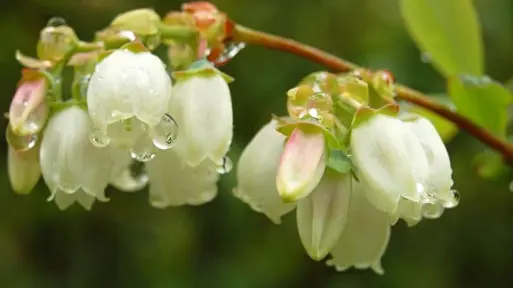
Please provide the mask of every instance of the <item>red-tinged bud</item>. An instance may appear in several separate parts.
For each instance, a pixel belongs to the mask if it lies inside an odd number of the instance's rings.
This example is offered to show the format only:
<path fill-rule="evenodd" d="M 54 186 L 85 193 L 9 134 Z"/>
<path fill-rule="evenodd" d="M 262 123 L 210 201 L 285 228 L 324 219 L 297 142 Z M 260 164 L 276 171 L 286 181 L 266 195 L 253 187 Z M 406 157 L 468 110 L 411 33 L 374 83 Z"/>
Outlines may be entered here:
<path fill-rule="evenodd" d="M 292 133 L 286 143 L 284 151 L 281 157 L 277 175 L 277 189 L 282 199 L 287 202 L 293 202 L 308 196 L 315 188 L 318 184 L 323 176 L 326 165 L 325 156 L 325 139 L 322 131 L 308 127 L 298 127 Z"/>

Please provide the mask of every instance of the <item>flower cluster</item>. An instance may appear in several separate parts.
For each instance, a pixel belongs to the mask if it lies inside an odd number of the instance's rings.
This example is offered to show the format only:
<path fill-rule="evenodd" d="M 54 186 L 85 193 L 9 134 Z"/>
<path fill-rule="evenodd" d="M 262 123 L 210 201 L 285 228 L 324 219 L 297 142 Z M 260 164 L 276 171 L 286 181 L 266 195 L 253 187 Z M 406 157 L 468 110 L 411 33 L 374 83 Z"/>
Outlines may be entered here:
<path fill-rule="evenodd" d="M 80 41 L 71 28 L 58 18 L 50 20 L 48 26 L 42 30 L 36 58 L 27 57 L 18 52 L 16 57 L 25 68 L 9 111 L 9 125 L 5 134 L 9 143 L 8 164 L 11 186 L 17 193 L 28 194 L 42 177 L 51 192 L 49 200 L 53 200 L 61 210 L 76 202 L 88 210 L 96 200 L 106 202 L 105 189 L 109 184 L 122 191 L 137 191 L 149 184 L 149 201 L 152 206 L 160 208 L 181 205 L 198 205 L 209 201 L 216 196 L 218 175 L 229 171 L 231 164 L 226 156 L 232 140 L 233 121 L 230 92 L 228 87 L 229 77 L 219 71 L 204 57 L 209 56 L 208 50 L 218 49 L 223 17 L 214 7 L 199 3 L 189 3 L 183 6 L 183 12 L 171 12 L 163 21 L 154 11 L 147 9 L 134 10 L 120 15 L 105 29 L 97 33 L 95 41 L 91 43 Z M 167 44 L 171 53 L 167 65 L 150 51 L 162 42 Z M 68 67 L 75 70 L 71 91 L 62 91 L 63 70 Z M 180 48 L 195 52 L 191 54 L 173 53 Z"/>
<path fill-rule="evenodd" d="M 297 226 L 301 241 L 311 259 L 320 260 L 331 254 L 327 264 L 341 271 L 353 267 L 361 269 L 370 268 L 382 275 L 381 257 L 385 252 L 390 236 L 392 226 L 402 219 L 411 226 L 426 218 L 432 219 L 440 217 L 445 209 L 455 207 L 458 203 L 459 195 L 452 188 L 452 171 L 447 151 L 434 126 L 427 120 L 417 115 L 399 112 L 398 106 L 394 102 L 394 88 L 393 79 L 387 71 L 379 71 L 373 74 L 357 72 L 338 75 L 323 72 L 314 73 L 305 78 L 298 86 L 288 92 L 288 117 L 277 117 L 263 127 L 244 150 L 237 167 L 238 186 L 233 193 L 257 211 L 263 213 L 275 223 L 279 223 L 282 216 L 296 209 Z"/>
<path fill-rule="evenodd" d="M 141 9 L 127 12 L 116 17 L 109 26 L 96 34 L 94 42 L 82 42 L 61 18 L 52 19 L 41 32 L 36 58 L 27 57 L 18 52 L 16 56 L 24 68 L 8 114 L 9 122 L 7 129 L 9 178 L 14 192 L 28 195 L 42 176 L 51 193 L 49 199 L 63 210 L 76 202 L 89 210 L 95 201 L 108 201 L 105 191 L 108 185 L 127 192 L 140 190 L 149 184 L 149 203 L 155 207 L 204 204 L 216 197 L 219 174 L 228 172 L 233 164 L 227 155 L 233 136 L 233 116 L 229 83 L 232 79 L 215 68 L 235 56 L 245 43 L 232 42 L 229 36 L 233 24 L 210 3 L 192 2 L 183 5 L 182 10 L 170 12 L 162 19 L 153 10 Z M 238 162 L 236 196 L 278 224 L 283 216 L 295 209 L 300 240 L 311 258 L 319 261 L 331 255 L 327 263 L 338 270 L 371 268 L 382 274 L 381 260 L 389 240 L 392 226 L 402 219 L 411 227 L 425 218 L 439 218 L 445 210 L 458 204 L 459 195 L 453 188 L 452 171 L 448 153 L 435 127 L 421 116 L 400 111 L 395 99 L 394 79 L 387 71 L 355 71 L 344 74 L 317 72 L 309 75 L 287 93 L 288 117 L 275 117 L 260 130 L 244 150 Z M 72 91 L 63 91 L 63 69 L 73 69 Z M 167 58 L 164 62 L 151 52 L 161 44 L 167 47 Z"/>

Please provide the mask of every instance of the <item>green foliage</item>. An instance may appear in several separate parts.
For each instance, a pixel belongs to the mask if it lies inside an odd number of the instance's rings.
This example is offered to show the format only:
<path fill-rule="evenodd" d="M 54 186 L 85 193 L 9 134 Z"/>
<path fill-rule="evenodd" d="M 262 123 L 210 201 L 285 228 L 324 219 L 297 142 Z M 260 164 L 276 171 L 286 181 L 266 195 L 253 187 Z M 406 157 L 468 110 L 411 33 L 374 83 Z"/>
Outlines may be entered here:
<path fill-rule="evenodd" d="M 483 75 L 483 65 L 483 53 L 481 31 L 476 12 L 474 10 L 471 0 L 401 0 L 400 3 L 403 17 L 411 35 L 423 53 L 427 53 L 433 64 L 445 77 L 461 74 Z"/>
<path fill-rule="evenodd" d="M 449 79 L 448 86 L 449 94 L 459 113 L 467 117 L 479 125 L 489 130 L 494 134 L 498 136 L 505 137 L 507 122 L 507 107 L 512 101 L 513 97 L 510 91 L 500 84 L 485 76 L 479 78 L 471 76 L 462 76 L 460 77 L 453 77 Z"/>

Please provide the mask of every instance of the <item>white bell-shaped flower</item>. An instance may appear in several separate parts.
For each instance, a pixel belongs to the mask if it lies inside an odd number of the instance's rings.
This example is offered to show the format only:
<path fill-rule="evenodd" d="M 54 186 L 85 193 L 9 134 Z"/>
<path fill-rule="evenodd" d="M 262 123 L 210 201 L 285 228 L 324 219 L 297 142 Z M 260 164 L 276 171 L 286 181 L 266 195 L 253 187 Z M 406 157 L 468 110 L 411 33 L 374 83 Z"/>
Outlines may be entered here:
<path fill-rule="evenodd" d="M 327 171 L 319 184 L 311 194 L 307 197 L 298 201 L 297 210 L 297 222 L 300 238 L 305 249 L 312 259 L 317 260 L 323 259 L 333 248 L 339 239 L 346 222 L 348 213 L 351 194 L 351 176 L 343 176 Z"/>
<path fill-rule="evenodd" d="M 366 186 L 364 190 L 370 202 L 383 211 L 392 213 L 396 210 L 401 197 L 418 203 L 425 190 L 425 183 L 429 173 L 428 161 L 421 144 L 417 138 L 402 121 L 387 115 L 377 114 L 359 125 L 352 130 L 350 144 L 353 160 L 358 170 L 361 185 Z"/>
<path fill-rule="evenodd" d="M 97 148 L 90 143 L 89 136 L 91 129 L 91 122 L 86 111 L 74 106 L 57 113 L 50 118 L 41 143 L 40 152 L 40 162 L 42 175 L 51 192 L 49 201 L 55 199 L 60 209 L 65 209 L 75 201 L 79 202 L 84 208 L 89 209 L 95 199 L 103 201 L 109 200 L 104 196 L 104 191 L 111 176 L 114 159 L 111 158 L 110 149 Z"/>
<path fill-rule="evenodd" d="M 190 165 L 195 167 L 207 159 L 219 165 L 223 165 L 223 158 L 229 149 L 232 140 L 233 128 L 233 121 L 231 97 L 228 84 L 220 73 L 212 72 L 211 74 L 205 75 L 199 74 L 190 76 L 177 80 L 170 106 L 170 111 L 180 127 L 180 136 L 175 146 L 175 148 L 181 156 Z"/>
<path fill-rule="evenodd" d="M 284 203 L 278 193 L 276 186 L 276 179 L 277 171 L 281 155 L 284 149 L 285 139 L 284 135 L 276 131 L 276 121 L 271 121 L 260 129 L 241 154 L 237 167 L 237 187 L 233 190 L 234 195 L 249 205 L 254 210 L 264 214 L 277 225 L 281 222 L 281 217 L 291 211 L 296 207 L 295 203 Z"/>
<path fill-rule="evenodd" d="M 351 267 L 362 269 L 372 268 L 377 274 L 384 274 L 381 264 L 381 259 L 385 252 L 390 238 L 391 230 L 387 213 L 378 210 L 370 203 L 362 189 L 366 189 L 353 181 L 353 187 L 349 211 L 344 229 L 337 243 L 331 252 L 332 259 L 328 260 L 327 264 L 334 267 L 339 271 L 343 271 Z"/>
<path fill-rule="evenodd" d="M 142 161 L 150 160 L 154 155 L 154 148 L 163 149 L 169 149 L 175 140 L 177 128 L 173 118 L 166 114 L 171 97 L 172 90 L 171 81 L 164 65 L 158 57 L 148 52 L 135 53 L 128 50 L 117 50 L 101 61 L 96 67 L 88 87 L 87 96 L 88 110 L 95 129 L 91 136 L 92 143 L 100 147 L 112 143 L 119 147 L 132 150 L 133 157 Z"/>
<path fill-rule="evenodd" d="M 441 138 L 436 129 L 430 121 L 420 117 L 413 121 L 406 121 L 405 124 L 418 139 L 422 147 L 427 159 L 429 167 L 429 175 L 424 186 L 429 197 L 433 197 L 440 200 L 447 201 L 451 201 L 454 196 L 451 190 L 453 185 L 451 164 L 447 150 Z"/>
<path fill-rule="evenodd" d="M 153 160 L 146 163 L 150 186 L 149 189 L 150 204 L 154 207 L 159 208 L 164 208 L 172 206 L 191 205 L 200 205 L 211 201 L 217 194 L 217 182 L 219 178 L 217 171 L 218 166 L 208 159 L 194 167 L 188 166 L 173 148 L 172 150 L 158 152 L 157 157 Z"/>

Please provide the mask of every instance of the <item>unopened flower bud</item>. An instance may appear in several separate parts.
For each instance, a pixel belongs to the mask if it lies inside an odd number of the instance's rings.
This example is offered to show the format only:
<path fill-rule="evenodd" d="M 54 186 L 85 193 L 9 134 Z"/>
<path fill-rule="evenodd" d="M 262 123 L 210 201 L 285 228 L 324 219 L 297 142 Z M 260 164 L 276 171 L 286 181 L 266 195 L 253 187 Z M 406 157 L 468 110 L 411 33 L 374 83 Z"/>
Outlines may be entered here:
<path fill-rule="evenodd" d="M 309 195 L 319 183 L 323 175 L 326 166 L 325 159 L 325 140 L 323 132 L 319 129 L 307 127 L 298 127 L 292 133 L 286 143 L 284 151 L 281 157 L 276 181 L 278 191 L 282 199 L 287 202 L 292 202 L 303 198 Z"/>
<path fill-rule="evenodd" d="M 307 197 L 298 201 L 297 212 L 297 222 L 299 234 L 303 245 L 311 258 L 315 260 L 321 260 L 331 251 L 339 239 L 346 223 L 351 194 L 351 176 L 346 175 L 342 176 L 339 174 L 326 172 L 319 184 L 311 194 Z"/>
<path fill-rule="evenodd" d="M 39 163 L 39 147 L 35 147 L 23 152 L 16 151 L 10 147 L 8 149 L 8 170 L 9 180 L 13 191 L 19 194 L 29 194 L 38 182 L 41 175 L 41 171 Z"/>
<path fill-rule="evenodd" d="M 331 252 L 332 258 L 326 262 L 329 266 L 333 266 L 339 271 L 343 271 L 351 267 L 362 269 L 372 268 L 377 274 L 383 274 L 384 271 L 381 265 L 381 259 L 386 250 L 390 237 L 391 231 L 388 216 L 385 212 L 379 211 L 375 206 L 368 202 L 367 198 L 355 180 L 353 188 L 349 210 L 344 229 L 337 243 Z"/>
<path fill-rule="evenodd" d="M 150 9 L 138 9 L 126 12 L 119 15 L 113 20 L 110 26 L 113 28 L 120 30 L 128 30 L 132 31 L 136 34 L 142 36 L 154 35 L 158 33 L 158 26 L 160 22 L 160 17 L 154 10 Z"/>
<path fill-rule="evenodd" d="M 43 127 L 46 121 L 48 114 L 48 108 L 45 102 L 46 92 L 47 94 L 48 84 L 45 78 L 44 78 L 35 71 L 29 70 L 24 70 L 23 77 L 11 102 L 9 113 L 9 124 L 14 134 L 22 136 L 30 135 L 38 133 Z"/>

